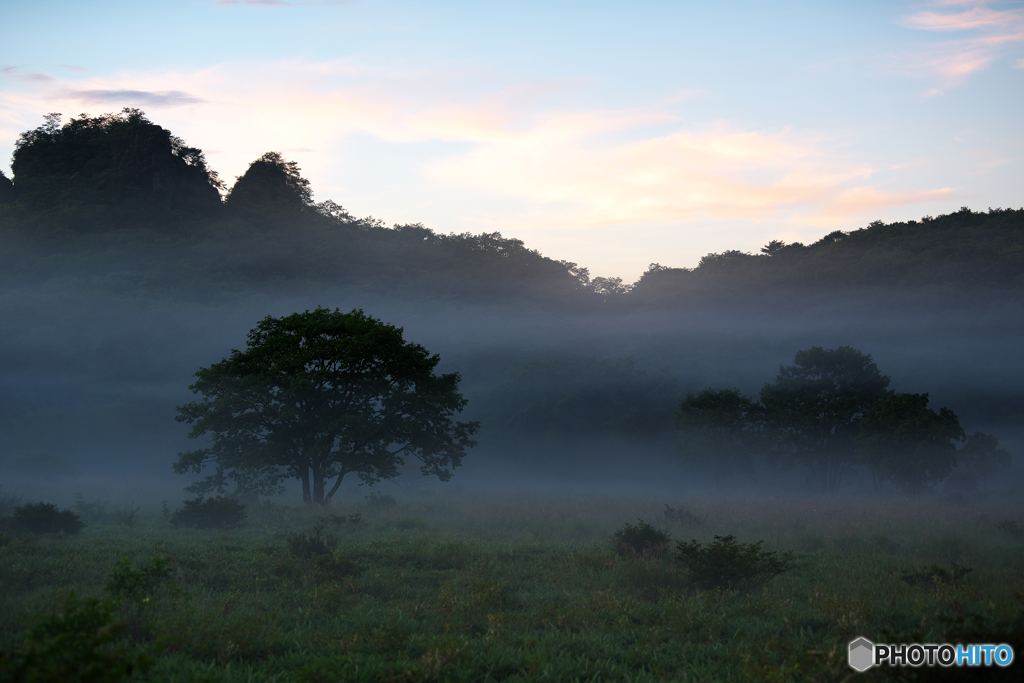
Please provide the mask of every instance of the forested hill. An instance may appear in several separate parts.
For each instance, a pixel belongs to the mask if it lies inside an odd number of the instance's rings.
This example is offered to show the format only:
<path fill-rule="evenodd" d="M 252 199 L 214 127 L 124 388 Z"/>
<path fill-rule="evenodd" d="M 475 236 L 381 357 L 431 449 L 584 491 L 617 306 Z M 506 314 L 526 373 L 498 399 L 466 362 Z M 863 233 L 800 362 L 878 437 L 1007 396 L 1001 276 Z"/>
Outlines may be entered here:
<path fill-rule="evenodd" d="M 992 210 L 976 213 L 965 207 L 954 213 L 912 221 L 887 224 L 879 221 L 852 232 L 834 231 L 811 245 L 771 241 L 757 255 L 736 251 L 707 254 L 694 269 L 668 268 L 655 263 L 631 289 L 631 296 L 647 302 L 668 301 L 707 295 L 757 291 L 784 292 L 842 289 L 968 291 L 982 288 L 993 294 L 1019 294 L 1024 287 L 1024 210 Z"/>
<path fill-rule="evenodd" d="M 514 300 L 576 306 L 648 307 L 727 299 L 784 298 L 800 292 L 892 288 L 1018 295 L 1024 287 L 1024 210 L 961 211 L 905 223 L 876 223 L 851 233 L 833 232 L 811 245 L 770 243 L 757 254 L 730 251 L 706 255 L 695 269 L 653 266 L 632 286 L 614 277 L 595 277 L 577 264 L 549 259 L 519 241 L 496 234 L 439 234 L 418 224 L 388 227 L 374 218 L 356 219 L 333 201 L 313 203 L 311 189 L 295 164 L 274 153 L 263 154 L 229 190 L 207 164 L 203 154 L 133 109 L 121 113 L 73 119 L 62 125 L 57 115 L 47 116 L 44 125 L 20 135 L 12 161 L 13 180 L 0 176 L 0 257 L 8 282 L 75 276 L 79 285 L 140 295 L 206 297 L 246 291 L 332 286 L 386 295 L 399 293 L 471 301 Z"/>

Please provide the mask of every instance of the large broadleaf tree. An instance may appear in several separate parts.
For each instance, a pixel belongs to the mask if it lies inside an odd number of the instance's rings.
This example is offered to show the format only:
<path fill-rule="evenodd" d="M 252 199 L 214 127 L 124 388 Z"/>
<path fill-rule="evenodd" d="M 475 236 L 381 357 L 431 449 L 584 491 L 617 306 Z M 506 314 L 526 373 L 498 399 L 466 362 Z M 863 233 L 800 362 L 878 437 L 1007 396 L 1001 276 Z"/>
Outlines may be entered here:
<path fill-rule="evenodd" d="M 403 330 L 371 317 L 358 310 L 346 313 L 320 308 L 279 318 L 266 317 L 249 333 L 246 351 L 233 350 L 229 357 L 198 371 L 190 389 L 204 398 L 178 407 L 177 420 L 192 425 L 190 438 L 208 438 L 208 447 L 179 454 L 174 471 L 200 473 L 210 465 L 215 471 L 189 488 L 194 492 L 224 491 L 231 480 L 240 488 L 266 495 L 283 491 L 282 481 L 292 478 L 300 480 L 305 505 L 328 505 L 347 474 L 353 474 L 369 485 L 396 476 L 408 457 L 419 461 L 421 472 L 448 481 L 452 468 L 459 466 L 480 425 L 476 422 L 458 422 L 454 418 L 468 403 L 459 392 L 460 375 L 434 373 L 440 357 L 403 338 Z"/>

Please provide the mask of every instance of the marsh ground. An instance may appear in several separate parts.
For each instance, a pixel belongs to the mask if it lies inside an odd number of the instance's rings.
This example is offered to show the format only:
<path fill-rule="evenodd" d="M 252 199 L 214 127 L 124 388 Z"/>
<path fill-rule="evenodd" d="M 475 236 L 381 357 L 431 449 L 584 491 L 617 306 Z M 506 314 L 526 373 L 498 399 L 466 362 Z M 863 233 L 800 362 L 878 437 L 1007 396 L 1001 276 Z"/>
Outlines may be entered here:
<path fill-rule="evenodd" d="M 0 552 L 0 646 L 16 648 L 33 615 L 58 612 L 68 591 L 101 598 L 112 569 L 125 557 L 137 568 L 161 556 L 173 570 L 173 580 L 191 599 L 158 590 L 134 611 L 122 604 L 131 648 L 158 647 L 157 664 L 141 680 L 180 681 L 524 681 L 528 680 L 841 681 L 855 675 L 846 662 L 846 645 L 859 635 L 880 642 L 1011 642 L 1019 654 L 1024 606 L 1024 507 L 1018 494 L 991 494 L 984 498 L 936 496 L 921 500 L 889 497 L 784 498 L 745 496 L 632 497 L 506 493 L 489 495 L 396 495 L 393 508 L 362 503 L 312 511 L 278 505 L 252 510 L 244 526 L 231 530 L 174 529 L 156 504 L 140 509 L 134 527 L 116 523 L 110 505 L 77 536 L 8 537 Z M 613 532 L 638 519 L 649 521 L 678 540 L 708 542 L 731 533 L 742 543 L 762 541 L 764 550 L 793 552 L 790 570 L 753 590 L 698 590 L 679 561 L 618 555 L 610 542 Z M 328 541 L 329 554 L 305 557 L 294 540 L 315 532 Z M 898 673 L 933 675 L 970 672 L 872 670 L 856 678 L 870 680 Z M 664 518 L 665 503 L 694 513 L 684 522 Z"/>

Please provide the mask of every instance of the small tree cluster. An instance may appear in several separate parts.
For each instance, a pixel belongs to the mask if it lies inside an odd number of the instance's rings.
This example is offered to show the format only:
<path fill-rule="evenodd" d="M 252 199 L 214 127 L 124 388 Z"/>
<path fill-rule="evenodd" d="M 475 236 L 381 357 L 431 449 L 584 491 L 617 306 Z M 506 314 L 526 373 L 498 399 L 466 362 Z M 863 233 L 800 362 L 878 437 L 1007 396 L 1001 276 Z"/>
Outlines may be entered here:
<path fill-rule="evenodd" d="M 41 503 L 28 504 L 15 508 L 9 523 L 10 528 L 16 533 L 30 533 L 39 534 L 62 533 L 72 535 L 77 534 L 86 526 L 77 514 L 69 510 L 59 510 L 55 504 Z"/>
<path fill-rule="evenodd" d="M 661 557 L 670 541 L 669 535 L 639 518 L 636 526 L 628 523 L 613 535 L 613 541 L 617 552 L 621 555 L 635 555 L 645 557 Z"/>
<path fill-rule="evenodd" d="M 936 412 L 928 408 L 929 394 L 895 393 L 887 389 L 891 378 L 882 375 L 870 355 L 847 346 L 834 349 L 815 347 L 797 352 L 794 365 L 781 367 L 775 382 L 764 384 L 757 403 L 734 389 L 708 389 L 689 394 L 680 402 L 677 418 L 684 456 L 690 464 L 708 469 L 719 480 L 740 471 L 752 472 L 754 454 L 764 453 L 767 463 L 806 470 L 809 480 L 826 493 L 835 493 L 859 464 L 868 468 L 877 487 L 888 481 L 907 494 L 917 495 L 951 476 L 960 461 L 966 468 L 956 475 L 961 488 L 971 488 L 1001 467 L 1009 467 L 1011 458 L 994 437 L 977 432 L 968 439 L 953 411 L 945 407 Z M 959 451 L 957 443 L 966 443 Z"/>

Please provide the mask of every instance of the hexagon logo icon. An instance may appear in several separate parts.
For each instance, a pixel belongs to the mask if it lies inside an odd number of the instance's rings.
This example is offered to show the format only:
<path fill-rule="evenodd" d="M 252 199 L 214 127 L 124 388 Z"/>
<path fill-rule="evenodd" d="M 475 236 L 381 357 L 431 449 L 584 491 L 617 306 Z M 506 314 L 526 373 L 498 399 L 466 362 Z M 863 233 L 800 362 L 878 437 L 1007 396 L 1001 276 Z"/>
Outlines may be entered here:
<path fill-rule="evenodd" d="M 861 637 L 849 643 L 849 653 L 848 660 L 850 667 L 859 672 L 863 672 L 873 665 L 873 656 L 874 644 L 865 638 Z"/>

